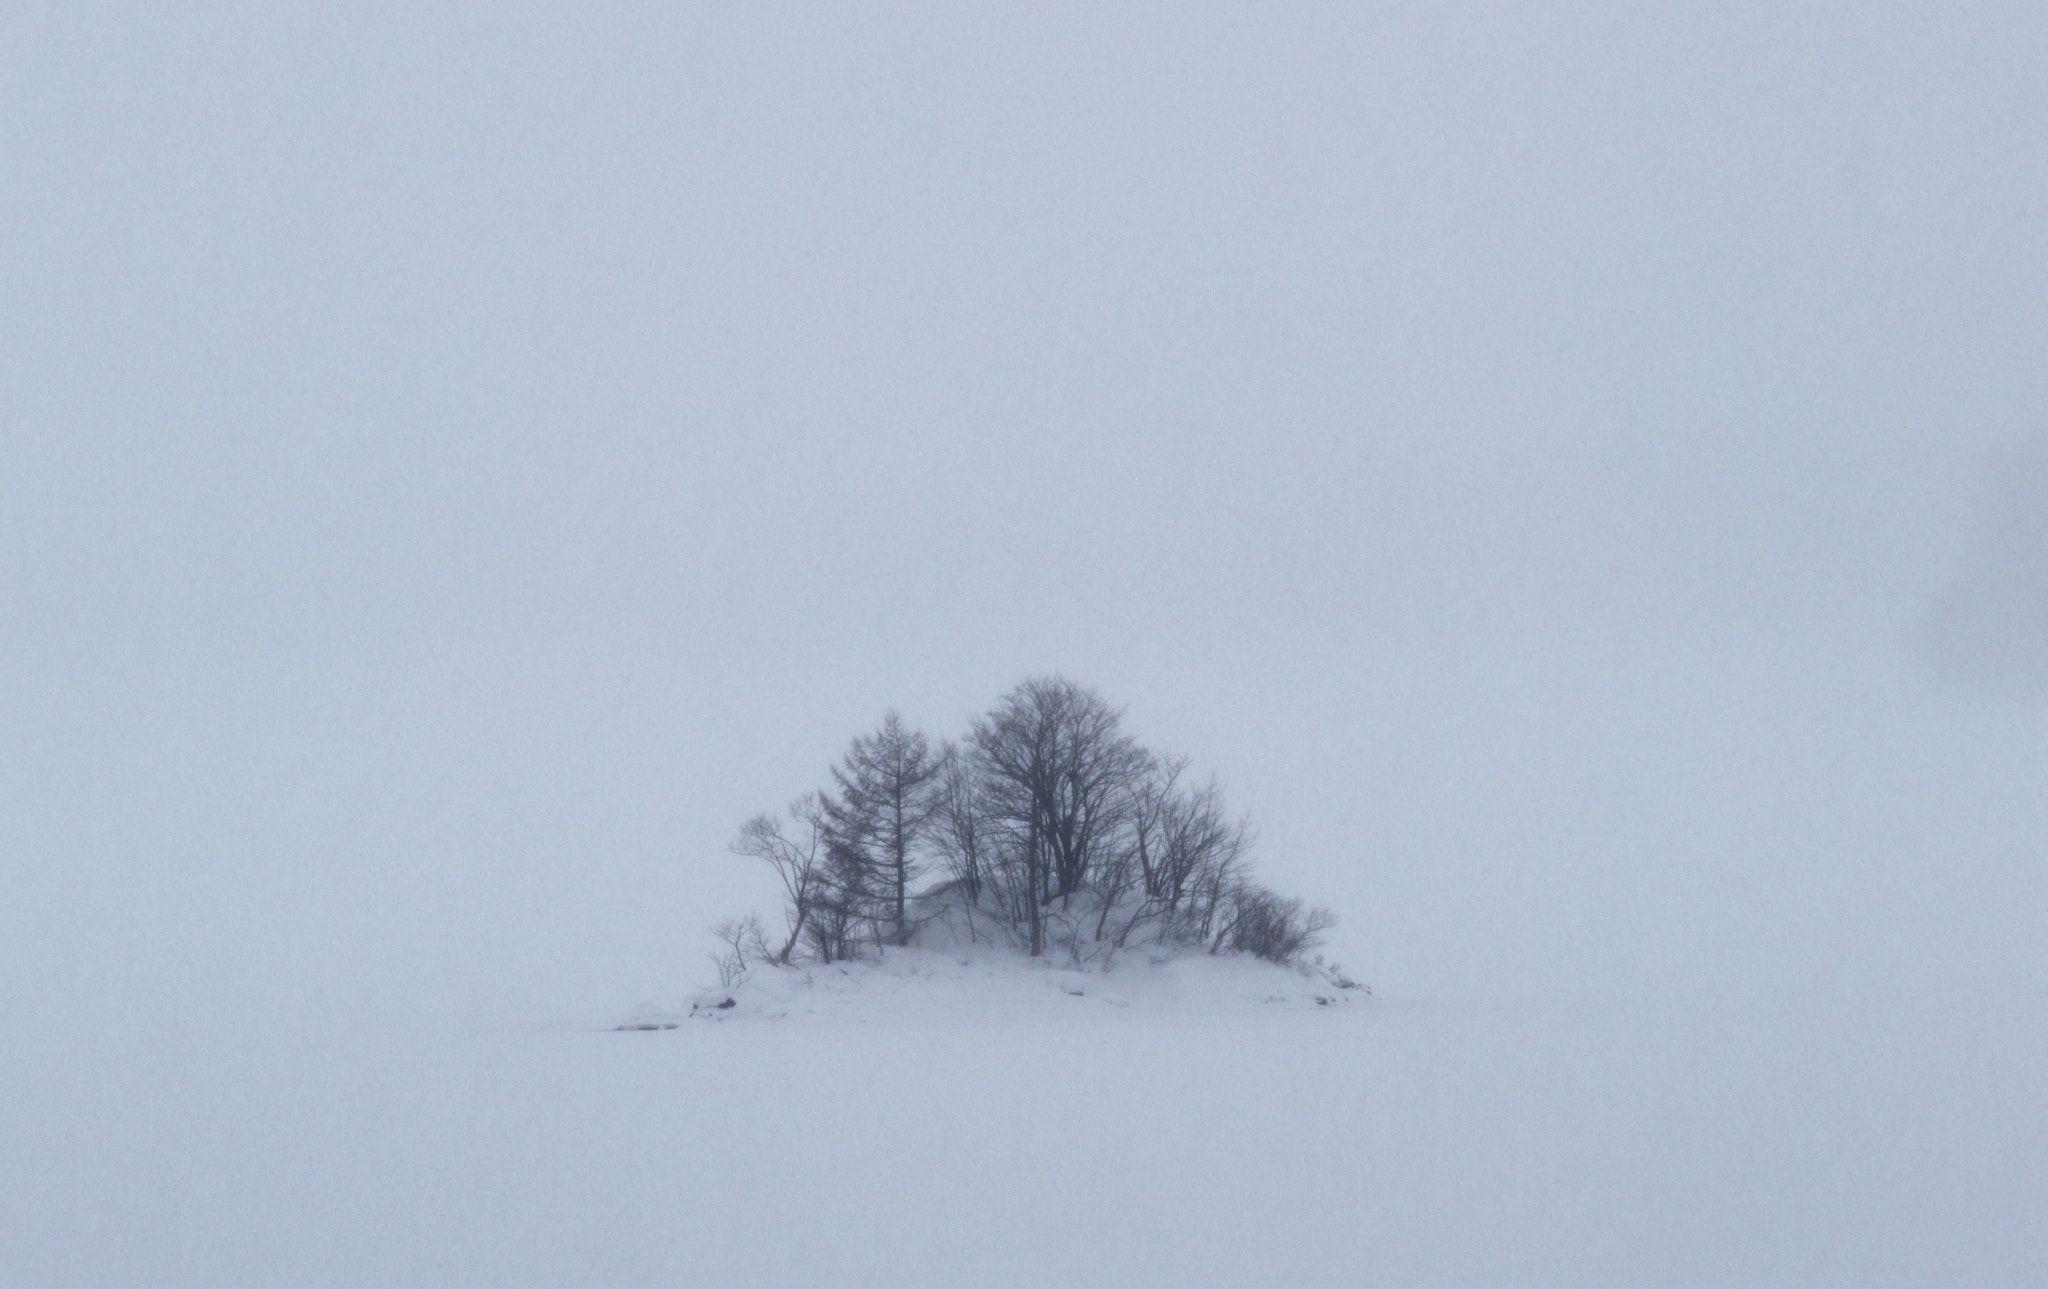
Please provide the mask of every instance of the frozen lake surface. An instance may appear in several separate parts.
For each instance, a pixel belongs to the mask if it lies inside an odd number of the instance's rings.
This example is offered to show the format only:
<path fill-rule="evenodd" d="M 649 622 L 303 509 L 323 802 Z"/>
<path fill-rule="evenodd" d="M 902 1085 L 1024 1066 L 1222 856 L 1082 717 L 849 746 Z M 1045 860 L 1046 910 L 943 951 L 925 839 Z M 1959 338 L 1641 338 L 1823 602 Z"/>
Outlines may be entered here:
<path fill-rule="evenodd" d="M 1635 1000 L 1381 998 L 1327 1010 L 1172 1011 L 1102 1006 L 1047 992 L 1064 1003 L 975 1018 L 948 1004 L 639 1032 L 560 1026 L 397 1027 L 373 1023 L 260 1022 L 154 1034 L 79 1026 L 8 1038 L 1 1126 L 10 1145 L 0 1232 L 11 1284 L 55 1286 L 1068 1285 L 2015 1285 L 2042 1282 L 2047 1050 L 2038 1008 L 1958 997 Z"/>

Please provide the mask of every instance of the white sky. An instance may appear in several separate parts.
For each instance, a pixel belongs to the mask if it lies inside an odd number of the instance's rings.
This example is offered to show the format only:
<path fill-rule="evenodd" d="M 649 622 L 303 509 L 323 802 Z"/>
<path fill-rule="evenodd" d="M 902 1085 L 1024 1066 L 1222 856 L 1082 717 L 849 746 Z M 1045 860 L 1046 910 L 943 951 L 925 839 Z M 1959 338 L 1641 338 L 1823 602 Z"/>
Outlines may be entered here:
<path fill-rule="evenodd" d="M 1101 687 L 1148 742 L 1192 754 L 1260 824 L 1268 877 L 1340 911 L 1339 957 L 1386 993 L 1511 995 L 1743 989 L 2048 988 L 2041 858 L 2047 612 L 2048 10 L 2027 4 L 790 6 L 719 4 L 176 6 L 15 3 L 0 18 L 0 775 L 0 996 L 10 1008 L 157 1017 L 254 1006 L 561 1015 L 674 996 L 704 975 L 702 926 L 770 894 L 723 849 L 740 820 L 821 782 L 826 761 L 891 706 L 944 734 L 1024 675 L 1054 670 Z"/>

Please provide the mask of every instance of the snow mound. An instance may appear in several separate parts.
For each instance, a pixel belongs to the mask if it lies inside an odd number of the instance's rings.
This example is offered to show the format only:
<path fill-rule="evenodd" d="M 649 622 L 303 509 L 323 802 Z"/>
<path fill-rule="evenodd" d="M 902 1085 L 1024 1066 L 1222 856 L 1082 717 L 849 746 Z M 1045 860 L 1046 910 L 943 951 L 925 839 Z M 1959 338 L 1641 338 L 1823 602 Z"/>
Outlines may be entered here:
<path fill-rule="evenodd" d="M 1284 1010 L 1307 1011 L 1348 1006 L 1370 993 L 1327 967 L 1292 969 L 1247 957 L 1197 953 L 1128 957 L 1107 969 L 1077 970 L 996 947 L 889 948 L 873 958 L 829 964 L 758 965 L 733 986 L 699 991 L 678 1014 L 637 1011 L 620 1029 L 672 1029 L 680 1019 L 731 1021 L 816 1017 L 859 1021 L 889 1017 L 1020 1019 L 1047 1014 L 1108 1017 L 1127 1012 L 1203 1015 Z"/>

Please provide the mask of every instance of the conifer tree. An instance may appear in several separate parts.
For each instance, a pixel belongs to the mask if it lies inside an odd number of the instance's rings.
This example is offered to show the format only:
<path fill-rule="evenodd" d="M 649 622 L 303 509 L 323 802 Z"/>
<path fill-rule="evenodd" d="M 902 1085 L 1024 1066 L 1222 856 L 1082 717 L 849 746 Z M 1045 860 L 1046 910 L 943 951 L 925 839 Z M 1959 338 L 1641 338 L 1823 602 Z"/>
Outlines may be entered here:
<path fill-rule="evenodd" d="M 855 738 L 840 763 L 830 770 L 837 790 L 824 799 L 826 833 L 834 870 L 841 885 L 841 895 L 874 926 L 877 940 L 903 945 L 911 933 L 907 909 L 909 890 L 922 870 L 926 840 L 939 807 L 943 762 L 922 733 L 908 728 L 893 710 L 873 733 Z"/>

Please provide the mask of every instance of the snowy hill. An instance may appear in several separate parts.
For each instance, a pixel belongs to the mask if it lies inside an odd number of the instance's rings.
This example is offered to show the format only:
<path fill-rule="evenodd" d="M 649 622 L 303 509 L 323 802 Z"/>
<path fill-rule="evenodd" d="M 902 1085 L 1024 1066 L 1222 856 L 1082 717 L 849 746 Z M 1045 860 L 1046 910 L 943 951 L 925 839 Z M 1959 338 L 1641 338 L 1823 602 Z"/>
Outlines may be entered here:
<path fill-rule="evenodd" d="M 718 1020 L 836 1017 L 858 1020 L 881 1016 L 1053 1018 L 1117 1011 L 1206 1015 L 1282 1009 L 1313 1010 L 1349 1004 L 1371 992 L 1317 956 L 1283 964 L 1244 953 L 1218 953 L 1156 941 L 1124 943 L 1087 930 L 1131 922 L 1136 901 L 1106 911 L 1089 891 L 1046 911 L 1055 952 L 1032 958 L 1017 933 L 950 882 L 937 884 L 909 900 L 912 923 L 906 946 L 865 946 L 857 956 L 827 963 L 800 957 L 786 966 L 770 962 L 757 934 L 752 949 L 727 954 L 720 968 L 728 983 L 696 992 L 677 1011 L 645 1004 L 619 1025 L 621 1029 L 670 1029 L 685 1019 Z"/>
<path fill-rule="evenodd" d="M 1123 1011 L 1207 1015 L 1249 1011 L 1308 1010 L 1349 1005 L 1370 993 L 1329 967 L 1292 969 L 1242 956 L 1218 956 L 1196 953 L 1128 958 L 1107 970 L 1078 970 L 1033 960 L 1008 949 L 983 945 L 933 949 L 916 947 L 887 949 L 874 959 L 783 967 L 759 965 L 732 986 L 699 991 L 680 1012 L 644 1007 L 623 1023 L 621 1029 L 669 1028 L 685 1019 L 722 1020 L 830 1017 L 854 1020 L 891 1016 L 1079 1019 Z"/>

